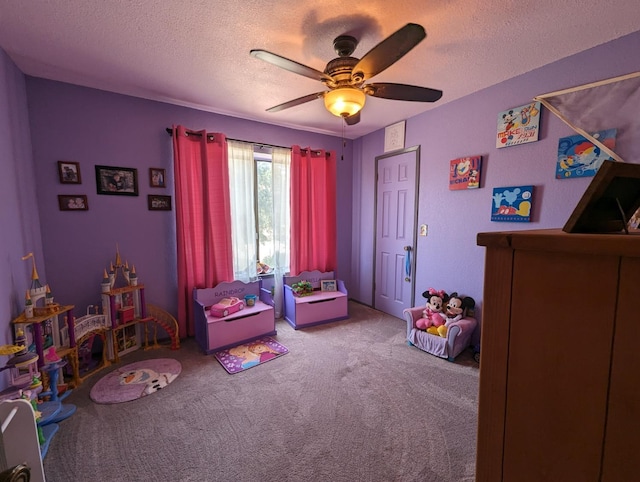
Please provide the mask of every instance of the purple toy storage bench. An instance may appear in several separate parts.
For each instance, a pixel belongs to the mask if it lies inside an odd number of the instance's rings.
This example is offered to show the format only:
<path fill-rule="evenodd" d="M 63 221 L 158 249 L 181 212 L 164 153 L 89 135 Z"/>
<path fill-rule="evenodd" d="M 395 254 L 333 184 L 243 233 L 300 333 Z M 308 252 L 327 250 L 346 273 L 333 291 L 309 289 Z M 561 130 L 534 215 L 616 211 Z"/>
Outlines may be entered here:
<path fill-rule="evenodd" d="M 416 328 L 415 322 L 422 317 L 424 306 L 405 309 L 403 313 L 406 322 L 407 330 L 407 339 L 409 344 L 433 355 L 452 361 L 465 349 L 470 346 L 472 337 L 477 325 L 476 319 L 468 316 L 450 324 L 448 329 L 446 338 L 436 335 L 430 334 L 425 331 Z"/>
<path fill-rule="evenodd" d="M 195 337 L 198 344 L 203 351 L 208 354 L 252 340 L 262 336 L 276 334 L 274 308 L 257 299 L 254 306 L 246 306 L 241 310 L 224 317 L 213 317 L 209 312 L 209 308 L 223 298 L 236 297 L 244 300 L 245 296 L 251 294 L 258 297 L 260 293 L 260 281 L 246 283 L 239 281 L 221 283 L 214 288 L 198 289 L 193 289 L 193 300 L 195 328 Z"/>
<path fill-rule="evenodd" d="M 305 271 L 297 276 L 287 276 L 283 277 L 284 285 L 284 316 L 286 321 L 295 329 L 303 328 L 348 318 L 348 293 L 342 280 L 335 280 L 336 291 L 324 291 L 320 289 L 322 280 L 334 280 L 334 272 L 322 272 L 316 271 Z M 314 289 L 313 294 L 302 296 L 296 296 L 290 286 L 300 281 L 309 281 Z"/>
<path fill-rule="evenodd" d="M 268 305 L 275 307 L 274 297 L 275 283 L 273 275 L 268 276 L 260 278 L 260 295 L 259 297 L 261 301 Z"/>

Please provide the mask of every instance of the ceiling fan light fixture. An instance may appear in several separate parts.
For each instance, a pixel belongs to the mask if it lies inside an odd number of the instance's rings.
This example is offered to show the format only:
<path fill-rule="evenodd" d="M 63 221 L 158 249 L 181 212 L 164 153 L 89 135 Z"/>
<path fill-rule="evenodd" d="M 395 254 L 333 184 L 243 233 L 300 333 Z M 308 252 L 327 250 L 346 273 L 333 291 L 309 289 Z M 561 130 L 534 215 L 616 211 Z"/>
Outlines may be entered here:
<path fill-rule="evenodd" d="M 359 89 L 351 87 L 341 87 L 326 93 L 324 97 L 325 106 L 329 112 L 338 117 L 349 117 L 359 112 L 363 107 L 365 103 L 366 97 L 365 93 Z"/>

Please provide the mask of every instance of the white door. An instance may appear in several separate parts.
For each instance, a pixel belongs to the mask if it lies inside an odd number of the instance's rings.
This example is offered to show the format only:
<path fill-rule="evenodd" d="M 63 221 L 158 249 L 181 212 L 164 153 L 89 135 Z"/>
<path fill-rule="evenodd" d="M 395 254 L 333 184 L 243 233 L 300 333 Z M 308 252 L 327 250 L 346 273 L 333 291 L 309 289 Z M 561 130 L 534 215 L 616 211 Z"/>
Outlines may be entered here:
<path fill-rule="evenodd" d="M 419 176 L 418 167 L 419 149 L 417 147 L 394 154 L 377 158 L 376 205 L 376 218 L 374 300 L 374 308 L 402 319 L 402 310 L 414 306 L 414 280 L 417 209 L 417 187 Z"/>

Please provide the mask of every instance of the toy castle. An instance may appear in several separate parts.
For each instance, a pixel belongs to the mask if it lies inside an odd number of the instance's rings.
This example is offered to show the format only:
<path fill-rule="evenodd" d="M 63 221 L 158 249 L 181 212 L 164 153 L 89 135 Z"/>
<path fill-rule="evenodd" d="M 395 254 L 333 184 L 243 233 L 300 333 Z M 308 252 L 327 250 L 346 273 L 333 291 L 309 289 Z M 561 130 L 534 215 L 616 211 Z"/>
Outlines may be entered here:
<path fill-rule="evenodd" d="M 32 252 L 22 257 L 22 260 L 32 259 L 31 288 L 26 292 L 25 301 L 25 311 L 24 313 L 26 318 L 32 318 L 35 316 L 43 316 L 54 313 L 60 308 L 60 304 L 54 303 L 54 299 L 48 284 L 43 286 L 40 281 L 35 264 L 35 258 Z M 41 306 L 37 306 L 40 300 L 44 300 Z"/>

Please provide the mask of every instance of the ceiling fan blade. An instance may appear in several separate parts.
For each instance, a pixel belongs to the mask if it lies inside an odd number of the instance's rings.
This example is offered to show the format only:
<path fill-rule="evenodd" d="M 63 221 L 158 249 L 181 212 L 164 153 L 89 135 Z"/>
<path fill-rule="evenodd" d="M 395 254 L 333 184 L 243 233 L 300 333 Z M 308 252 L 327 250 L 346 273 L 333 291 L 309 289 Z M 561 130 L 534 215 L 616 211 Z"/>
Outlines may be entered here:
<path fill-rule="evenodd" d="M 409 23 L 379 43 L 363 56 L 353 69 L 351 78 L 354 82 L 367 80 L 381 72 L 397 61 L 411 50 L 421 41 L 426 37 L 426 32 L 422 26 L 417 24 Z"/>
<path fill-rule="evenodd" d="M 320 71 L 297 62 L 265 50 L 255 49 L 250 51 L 251 55 L 257 58 L 294 73 L 316 80 L 334 82 L 331 77 Z"/>
<path fill-rule="evenodd" d="M 368 94 L 374 97 L 396 100 L 423 102 L 434 102 L 442 98 L 443 92 L 440 90 L 417 86 L 393 83 L 372 83 L 364 86 L 364 91 Z"/>
<path fill-rule="evenodd" d="M 360 122 L 361 112 L 357 112 L 357 113 L 350 116 L 344 118 L 347 125 L 354 125 Z"/>
<path fill-rule="evenodd" d="M 272 107 L 266 110 L 269 112 L 276 112 L 292 107 L 320 98 L 324 97 L 325 92 L 319 92 L 317 93 L 311 94 L 289 101 Z"/>

